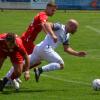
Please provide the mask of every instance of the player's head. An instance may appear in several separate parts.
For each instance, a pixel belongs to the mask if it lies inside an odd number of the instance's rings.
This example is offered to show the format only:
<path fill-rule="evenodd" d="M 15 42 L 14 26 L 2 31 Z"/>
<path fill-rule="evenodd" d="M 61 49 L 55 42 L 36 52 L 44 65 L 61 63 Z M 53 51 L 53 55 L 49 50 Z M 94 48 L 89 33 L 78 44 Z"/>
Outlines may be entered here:
<path fill-rule="evenodd" d="M 66 29 L 68 33 L 74 34 L 77 30 L 79 24 L 76 20 L 72 19 L 70 19 L 65 26 L 66 26 Z"/>
<path fill-rule="evenodd" d="M 7 33 L 6 37 L 6 41 L 8 48 L 13 48 L 14 47 L 16 43 L 15 42 L 16 35 L 13 33 Z"/>
<path fill-rule="evenodd" d="M 46 7 L 46 10 L 45 10 L 48 16 L 53 16 L 57 8 L 57 5 L 53 2 L 49 2 Z"/>

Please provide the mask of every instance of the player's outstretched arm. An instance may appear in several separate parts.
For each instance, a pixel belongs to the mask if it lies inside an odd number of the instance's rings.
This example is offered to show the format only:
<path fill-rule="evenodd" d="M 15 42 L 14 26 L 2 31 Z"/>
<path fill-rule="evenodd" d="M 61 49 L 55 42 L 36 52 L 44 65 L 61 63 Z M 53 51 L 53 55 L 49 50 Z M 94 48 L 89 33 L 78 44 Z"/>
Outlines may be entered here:
<path fill-rule="evenodd" d="M 86 52 L 84 51 L 79 51 L 79 52 L 75 50 L 74 50 L 68 45 L 64 45 L 64 51 L 72 55 L 82 57 L 86 56 Z"/>

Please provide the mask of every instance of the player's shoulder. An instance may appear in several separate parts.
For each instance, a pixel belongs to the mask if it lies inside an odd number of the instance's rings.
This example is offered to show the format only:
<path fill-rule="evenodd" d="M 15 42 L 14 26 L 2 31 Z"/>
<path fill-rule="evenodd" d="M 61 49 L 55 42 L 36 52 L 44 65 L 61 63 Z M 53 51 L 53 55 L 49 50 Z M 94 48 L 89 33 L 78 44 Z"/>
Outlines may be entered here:
<path fill-rule="evenodd" d="M 7 34 L 8 33 L 1 33 L 0 35 L 0 39 L 2 39 L 6 38 Z"/>
<path fill-rule="evenodd" d="M 22 44 L 22 40 L 17 34 L 16 36 L 16 43 L 18 44 Z"/>
<path fill-rule="evenodd" d="M 55 31 L 63 29 L 65 25 L 64 25 L 59 22 L 55 23 L 53 25 L 53 30 Z"/>
<path fill-rule="evenodd" d="M 68 40 L 70 37 L 70 33 L 67 33 L 66 36 Z"/>
<path fill-rule="evenodd" d="M 39 16 L 46 15 L 47 16 L 46 12 L 44 11 L 42 11 L 38 13 Z"/>

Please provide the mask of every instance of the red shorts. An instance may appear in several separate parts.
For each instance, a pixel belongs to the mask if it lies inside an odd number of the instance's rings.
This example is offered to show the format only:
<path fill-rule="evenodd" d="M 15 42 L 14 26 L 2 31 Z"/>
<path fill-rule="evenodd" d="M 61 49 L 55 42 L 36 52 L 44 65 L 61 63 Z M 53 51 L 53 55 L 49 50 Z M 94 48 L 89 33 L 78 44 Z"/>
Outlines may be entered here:
<path fill-rule="evenodd" d="M 10 52 L 10 53 L 2 51 L 1 49 L 0 51 L 0 60 L 3 59 L 7 59 L 5 58 L 9 57 L 13 65 L 14 64 L 18 64 L 23 63 L 23 56 L 19 53 L 21 52 L 16 51 Z"/>
<path fill-rule="evenodd" d="M 28 54 L 28 55 L 32 53 L 35 46 L 32 41 L 28 41 L 28 43 L 26 40 L 22 39 L 22 40 L 24 47 L 26 50 Z"/>

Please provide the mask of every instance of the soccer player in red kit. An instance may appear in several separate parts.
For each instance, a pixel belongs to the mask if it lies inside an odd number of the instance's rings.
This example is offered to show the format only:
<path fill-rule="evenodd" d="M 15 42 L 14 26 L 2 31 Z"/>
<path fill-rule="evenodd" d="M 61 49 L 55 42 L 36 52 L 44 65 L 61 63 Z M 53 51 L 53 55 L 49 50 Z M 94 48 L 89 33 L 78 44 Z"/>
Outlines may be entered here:
<path fill-rule="evenodd" d="M 55 43 L 56 41 L 57 43 L 57 37 L 54 32 L 45 26 L 47 21 L 48 21 L 48 17 L 51 16 L 53 16 L 57 8 L 56 4 L 53 2 L 49 2 L 47 5 L 45 10 L 38 13 L 34 18 L 32 22 L 27 29 L 22 35 L 21 38 L 24 46 L 28 54 L 31 54 L 34 48 L 35 44 L 33 43 L 36 39 L 40 31 L 41 33 L 42 29 L 47 35 L 49 33 L 53 39 Z M 11 74 L 13 70 L 13 66 L 9 72 L 8 72 L 6 76 L 7 76 L 8 78 L 9 74 Z M 42 62 L 38 62 L 36 65 L 40 64 Z M 18 79 L 19 82 L 22 82 L 20 81 L 22 80 Z"/>
<path fill-rule="evenodd" d="M 34 42 L 37 37 L 39 33 L 40 31 L 41 33 L 42 28 L 45 33 L 50 33 L 50 34 L 55 42 L 57 41 L 57 38 L 53 31 L 52 32 L 48 29 L 46 29 L 45 24 L 47 20 L 48 22 L 48 16 L 53 16 L 57 8 L 56 4 L 53 2 L 49 2 L 51 3 L 48 3 L 45 10 L 37 14 L 34 18 L 32 22 L 29 26 L 27 30 L 25 30 L 27 31 L 23 33 L 21 37 L 25 48 L 27 49 L 25 50 L 29 53 L 27 54 L 31 54 L 35 45 L 34 45 L 33 41 Z"/>
<path fill-rule="evenodd" d="M 8 80 L 8 78 L 3 78 L 3 80 L 0 80 L 0 91 L 2 91 L 5 86 L 5 85 L 8 81 L 10 78 L 12 80 L 16 79 L 16 78 L 20 77 L 23 69 L 23 58 L 25 61 L 25 79 L 28 80 L 30 76 L 29 75 L 29 66 L 30 68 L 29 58 L 27 53 L 22 43 L 22 40 L 16 35 L 12 33 L 3 33 L 5 34 L 0 34 L 0 67 L 1 69 L 3 62 L 4 64 L 4 60 L 8 57 L 9 57 L 11 61 L 13 66 L 14 66 L 14 71 L 10 77 L 9 78 Z"/>

